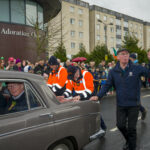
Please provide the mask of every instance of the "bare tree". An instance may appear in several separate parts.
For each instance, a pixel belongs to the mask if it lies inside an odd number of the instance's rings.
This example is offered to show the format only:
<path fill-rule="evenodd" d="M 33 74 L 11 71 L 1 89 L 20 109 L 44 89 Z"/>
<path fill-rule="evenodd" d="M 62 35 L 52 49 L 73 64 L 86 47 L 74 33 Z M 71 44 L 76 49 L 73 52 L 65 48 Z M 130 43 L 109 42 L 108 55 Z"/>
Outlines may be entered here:
<path fill-rule="evenodd" d="M 54 53 L 56 50 L 58 45 L 64 43 L 65 41 L 65 36 L 67 33 L 66 31 L 64 34 L 64 27 L 63 29 L 64 25 L 63 20 L 66 18 L 61 16 L 63 15 L 61 13 L 63 12 L 60 12 L 57 17 L 53 19 L 47 23 L 48 35 L 48 48 L 50 53 Z"/>

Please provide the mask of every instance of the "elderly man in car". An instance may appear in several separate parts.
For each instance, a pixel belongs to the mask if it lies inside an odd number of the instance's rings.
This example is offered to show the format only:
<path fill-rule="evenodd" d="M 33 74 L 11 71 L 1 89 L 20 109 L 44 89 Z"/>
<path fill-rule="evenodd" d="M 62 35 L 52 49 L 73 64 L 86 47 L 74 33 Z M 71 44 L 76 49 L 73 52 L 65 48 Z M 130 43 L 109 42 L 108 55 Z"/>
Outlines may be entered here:
<path fill-rule="evenodd" d="M 16 82 L 11 83 L 7 83 L 7 87 L 11 95 L 9 100 L 8 101 L 6 109 L 6 113 L 10 113 L 14 112 L 23 111 L 28 109 L 26 98 L 24 88 L 24 84 L 20 82 Z"/>

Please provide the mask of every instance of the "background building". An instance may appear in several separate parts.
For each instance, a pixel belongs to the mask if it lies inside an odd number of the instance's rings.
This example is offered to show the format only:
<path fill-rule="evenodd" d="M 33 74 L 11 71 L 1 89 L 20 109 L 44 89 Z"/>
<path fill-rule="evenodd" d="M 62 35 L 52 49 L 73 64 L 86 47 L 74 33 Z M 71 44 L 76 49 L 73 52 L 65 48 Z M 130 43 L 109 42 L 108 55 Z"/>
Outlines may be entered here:
<path fill-rule="evenodd" d="M 117 49 L 120 48 L 123 43 L 124 37 L 128 34 L 133 35 L 137 38 L 139 39 L 138 47 L 139 46 L 143 48 L 144 48 L 143 26 L 143 21 L 139 19 L 128 16 L 114 11 L 97 6 L 93 5 L 94 6 L 90 6 L 90 49 L 93 49 L 96 45 L 101 44 L 106 44 L 111 53 L 113 53 L 113 48 Z"/>
<path fill-rule="evenodd" d="M 59 29 L 58 28 L 54 30 L 59 30 L 60 30 L 59 34 L 55 35 L 55 37 L 53 38 L 57 39 L 56 45 L 55 43 L 52 48 L 51 45 L 49 45 L 51 48 L 52 53 L 61 41 L 63 42 L 67 51 L 68 57 L 77 53 L 79 50 L 82 44 L 85 46 L 87 52 L 91 51 L 89 49 L 89 4 L 85 2 L 74 0 L 63 0 L 62 3 L 62 7 L 61 11 L 58 16 L 51 20 L 49 24 L 48 23 L 49 28 L 54 28 L 52 27 L 53 25 L 51 24 L 55 24 L 56 27 L 58 23 L 61 26 L 63 26 Z M 51 22 L 56 22 L 54 23 Z M 49 43 L 51 44 L 53 43 Z"/>
<path fill-rule="evenodd" d="M 36 53 L 35 48 L 36 50 L 35 37 L 34 24 L 38 21 L 40 24 L 41 32 L 43 29 L 43 24 L 49 20 L 53 17 L 59 12 L 61 8 L 61 4 L 59 0 L 0 0 L 0 52 L 0 56 L 4 56 L 6 59 L 11 56 L 16 57 L 14 58 L 26 59 L 34 61 L 36 60 Z"/>
<path fill-rule="evenodd" d="M 150 23 L 148 22 L 144 22 L 144 34 L 143 32 L 144 38 L 144 48 L 146 49 L 150 49 Z"/>
<path fill-rule="evenodd" d="M 104 8 L 95 5 L 89 6 L 89 4 L 85 2 L 77 0 L 62 0 L 62 12 L 55 18 L 52 21 L 60 20 L 62 26 L 61 31 L 61 33 L 57 36 L 63 41 L 65 46 L 67 50 L 67 55 L 73 55 L 77 53 L 78 53 L 81 43 L 86 46 L 86 51 L 89 52 L 93 50 L 96 45 L 101 44 L 106 44 L 111 53 L 113 53 L 113 48 L 117 49 L 120 48 L 123 42 L 125 35 L 129 34 L 133 35 L 139 39 L 139 41 L 138 46 L 142 47 L 144 49 L 149 49 L 150 47 L 150 41 L 149 37 L 150 31 L 150 23 L 144 21 L 121 13 Z M 58 43 L 54 45 L 52 49 L 55 50 L 59 42 L 56 42 Z"/>

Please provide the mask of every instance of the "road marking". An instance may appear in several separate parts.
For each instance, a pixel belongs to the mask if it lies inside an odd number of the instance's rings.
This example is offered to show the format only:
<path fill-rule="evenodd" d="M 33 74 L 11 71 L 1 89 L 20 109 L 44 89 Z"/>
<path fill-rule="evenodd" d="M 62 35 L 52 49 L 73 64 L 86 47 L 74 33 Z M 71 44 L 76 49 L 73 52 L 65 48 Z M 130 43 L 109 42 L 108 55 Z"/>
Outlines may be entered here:
<path fill-rule="evenodd" d="M 140 117 L 139 115 L 138 120 L 141 120 L 141 116 Z"/>
<path fill-rule="evenodd" d="M 150 95 L 141 96 L 144 98 L 147 97 L 150 97 Z"/>
<path fill-rule="evenodd" d="M 118 130 L 118 128 L 116 126 L 114 129 L 113 127 L 110 131 L 110 132 L 114 132 Z M 141 116 L 140 117 L 139 115 L 138 120 L 141 120 Z"/>
<path fill-rule="evenodd" d="M 118 130 L 118 128 L 116 127 L 114 128 L 109 131 L 114 132 Z"/>

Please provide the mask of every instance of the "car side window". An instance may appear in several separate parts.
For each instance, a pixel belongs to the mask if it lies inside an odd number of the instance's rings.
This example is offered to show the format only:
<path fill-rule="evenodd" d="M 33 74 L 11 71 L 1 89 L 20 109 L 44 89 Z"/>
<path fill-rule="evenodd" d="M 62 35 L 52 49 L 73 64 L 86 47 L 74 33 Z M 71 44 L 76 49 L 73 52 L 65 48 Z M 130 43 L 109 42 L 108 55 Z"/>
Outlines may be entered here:
<path fill-rule="evenodd" d="M 0 95 L 0 114 L 4 114 L 13 113 L 17 112 L 24 111 L 28 110 L 28 106 L 27 99 L 25 92 L 25 89 L 24 82 L 9 81 L 7 82 L 0 82 L 0 88 L 1 86 Z"/>
<path fill-rule="evenodd" d="M 40 102 L 38 97 L 37 97 L 35 92 L 27 85 L 26 87 L 27 95 L 29 102 L 30 107 L 31 109 L 34 108 L 42 106 Z"/>

